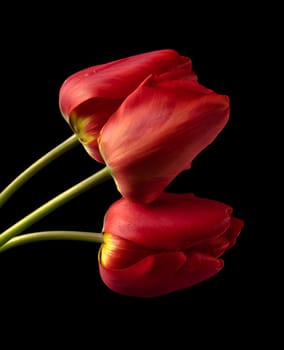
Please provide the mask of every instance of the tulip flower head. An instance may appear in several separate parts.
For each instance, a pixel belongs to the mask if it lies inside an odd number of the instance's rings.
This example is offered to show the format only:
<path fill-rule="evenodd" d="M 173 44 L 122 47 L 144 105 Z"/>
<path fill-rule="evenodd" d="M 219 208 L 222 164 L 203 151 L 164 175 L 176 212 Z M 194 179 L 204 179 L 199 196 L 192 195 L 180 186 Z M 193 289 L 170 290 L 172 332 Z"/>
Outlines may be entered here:
<path fill-rule="evenodd" d="M 152 74 L 160 74 L 177 69 L 183 69 L 185 75 L 190 79 L 196 79 L 196 75 L 192 70 L 192 63 L 190 58 L 179 55 L 176 51 L 168 49 L 149 52 L 128 57 L 107 63 L 90 67 L 77 72 L 66 79 L 61 86 L 59 93 L 59 106 L 63 116 L 82 143 L 93 158 L 100 162 L 104 162 L 98 150 L 97 138 L 101 129 L 106 122 L 128 95 L 136 89 L 145 78 Z"/>
<path fill-rule="evenodd" d="M 141 297 L 155 297 L 192 286 L 213 276 L 223 268 L 223 261 L 220 257 L 235 244 L 238 236 L 243 226 L 243 221 L 232 216 L 232 208 L 225 204 L 212 200 L 197 197 L 192 194 L 176 194 L 164 192 L 156 201 L 150 204 L 137 203 L 123 198 L 112 204 L 105 215 L 103 230 L 104 234 L 104 241 L 99 252 L 99 268 L 102 279 L 109 288 L 118 293 L 130 296 Z"/>
<path fill-rule="evenodd" d="M 110 118 L 101 130 L 99 140 L 99 149 L 106 164 L 110 169 L 118 189 L 123 196 L 131 200 L 148 203 L 155 200 L 178 174 L 184 170 L 189 169 L 194 158 L 214 140 L 227 123 L 229 115 L 229 100 L 227 96 L 220 95 L 211 90 L 204 87 L 194 80 L 181 78 L 181 71 L 179 70 L 157 76 L 152 76 L 148 78 L 131 94 L 125 100 L 119 108 Z"/>

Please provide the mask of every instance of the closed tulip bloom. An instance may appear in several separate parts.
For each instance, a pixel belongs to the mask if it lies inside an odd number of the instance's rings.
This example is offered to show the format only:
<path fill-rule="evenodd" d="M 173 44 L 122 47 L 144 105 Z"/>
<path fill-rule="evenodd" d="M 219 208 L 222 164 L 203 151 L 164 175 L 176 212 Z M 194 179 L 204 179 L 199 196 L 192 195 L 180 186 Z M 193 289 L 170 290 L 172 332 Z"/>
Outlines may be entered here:
<path fill-rule="evenodd" d="M 177 69 L 182 68 L 189 79 L 196 79 L 196 75 L 192 71 L 192 63 L 190 58 L 179 55 L 176 51 L 169 49 L 164 49 L 140 54 L 124 58 L 107 63 L 90 67 L 77 72 L 66 79 L 62 85 L 59 92 L 59 106 L 62 114 L 80 140 L 92 157 L 98 161 L 103 162 L 100 154 L 98 150 L 97 139 L 99 133 L 102 127 L 111 115 L 118 107 L 121 103 L 145 78 L 151 74 L 160 74 Z"/>
<path fill-rule="evenodd" d="M 199 198 L 191 194 L 182 194 L 162 193 L 158 200 L 150 204 L 137 203 L 123 198 L 112 204 L 106 213 L 103 226 L 104 240 L 99 252 L 99 269 L 102 280 L 110 289 L 120 294 L 138 297 L 155 297 L 192 286 L 213 276 L 223 268 L 223 261 L 220 257 L 230 248 L 234 245 L 243 225 L 243 221 L 232 216 L 232 208 L 225 204 L 212 200 Z"/>
<path fill-rule="evenodd" d="M 228 97 L 217 93 L 203 86 L 194 80 L 188 79 L 184 69 L 178 69 L 164 74 L 149 77 L 131 94 L 126 98 L 119 108 L 111 117 L 101 130 L 99 140 L 99 148 L 105 162 L 110 169 L 118 189 L 123 196 L 131 200 L 148 203 L 156 199 L 171 181 L 183 170 L 189 169 L 194 158 L 214 140 L 227 123 L 229 116 L 230 106 Z"/>

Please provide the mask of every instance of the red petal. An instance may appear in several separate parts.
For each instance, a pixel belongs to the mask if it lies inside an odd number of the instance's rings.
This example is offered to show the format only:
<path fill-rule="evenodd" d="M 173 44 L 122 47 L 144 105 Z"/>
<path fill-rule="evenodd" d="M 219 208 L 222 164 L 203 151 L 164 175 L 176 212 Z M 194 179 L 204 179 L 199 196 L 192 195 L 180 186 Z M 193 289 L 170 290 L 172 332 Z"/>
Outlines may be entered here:
<path fill-rule="evenodd" d="M 229 100 L 227 96 L 217 94 L 194 81 L 188 80 L 161 80 L 157 78 L 149 78 L 126 99 L 101 130 L 101 134 L 99 148 L 106 163 L 111 169 L 119 190 L 124 197 L 138 201 L 150 202 L 156 199 L 167 185 L 182 171 L 187 168 L 199 153 L 214 140 L 227 123 L 229 115 Z"/>
<path fill-rule="evenodd" d="M 192 194 L 185 194 L 164 193 L 153 203 L 147 205 L 140 203 L 136 203 L 123 198 L 113 203 L 105 214 L 103 232 L 108 232 L 112 234 L 128 240 L 136 244 L 150 249 L 161 250 L 183 250 L 188 249 L 201 241 L 214 238 L 219 236 L 227 231 L 230 225 L 232 208 L 225 204 L 212 200 L 197 197 Z"/>
<path fill-rule="evenodd" d="M 236 242 L 236 240 L 244 226 L 244 221 L 238 218 L 232 217 L 231 222 L 231 224 L 229 228 L 225 234 L 226 239 L 229 241 L 229 245 L 228 249 L 230 249 Z"/>
<path fill-rule="evenodd" d="M 101 277 L 104 282 L 109 288 L 118 293 L 130 296 L 141 297 L 155 297 L 189 287 L 206 279 L 217 273 L 223 266 L 222 261 L 198 254 L 187 257 L 182 252 L 166 252 L 147 257 L 136 264 L 128 268 L 119 270 L 107 269 L 100 264 L 99 267 Z"/>
<path fill-rule="evenodd" d="M 192 65 L 190 58 L 179 55 L 175 50 L 165 49 L 135 55 L 117 60 L 104 64 L 93 66 L 79 71 L 67 78 L 62 85 L 59 92 L 59 99 L 63 114 L 67 115 L 81 103 L 95 97 L 103 98 L 120 99 L 124 98 L 140 84 L 151 73 L 160 74 L 187 63 L 187 72 L 191 75 Z"/>
<path fill-rule="evenodd" d="M 192 245 L 189 249 L 190 251 L 194 250 L 217 258 L 221 256 L 229 249 L 235 245 L 236 240 L 242 229 L 244 224 L 243 220 L 235 218 L 236 217 L 231 217 L 228 229 L 224 232 L 223 232 L 218 236 L 208 239 L 201 240 Z"/>

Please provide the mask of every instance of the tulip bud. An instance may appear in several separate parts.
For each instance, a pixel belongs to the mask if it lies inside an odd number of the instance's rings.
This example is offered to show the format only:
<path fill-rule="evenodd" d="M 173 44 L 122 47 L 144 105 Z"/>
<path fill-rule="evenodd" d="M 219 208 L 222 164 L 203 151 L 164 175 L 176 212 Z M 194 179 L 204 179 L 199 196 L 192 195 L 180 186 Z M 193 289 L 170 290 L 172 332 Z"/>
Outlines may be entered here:
<path fill-rule="evenodd" d="M 63 116 L 91 156 L 98 161 L 104 162 L 98 150 L 97 139 L 99 133 L 104 124 L 115 111 L 125 98 L 147 77 L 152 74 L 161 74 L 181 67 L 189 79 L 196 79 L 196 75 L 192 71 L 192 64 L 190 58 L 179 55 L 176 51 L 168 49 L 149 52 L 128 57 L 104 64 L 98 65 L 84 69 L 72 75 L 65 80 L 60 89 L 59 94 L 59 106 Z"/>
<path fill-rule="evenodd" d="M 211 277 L 221 270 L 223 266 L 223 260 L 219 258 L 235 244 L 238 236 L 243 226 L 243 221 L 232 216 L 232 208 L 225 204 L 212 200 L 199 198 L 191 194 L 181 194 L 163 193 L 156 201 L 150 204 L 136 203 L 123 198 L 112 204 L 106 213 L 103 226 L 104 240 L 99 252 L 99 267 L 101 278 L 108 287 L 118 293 L 130 296 L 141 297 L 154 297 L 190 287 Z"/>

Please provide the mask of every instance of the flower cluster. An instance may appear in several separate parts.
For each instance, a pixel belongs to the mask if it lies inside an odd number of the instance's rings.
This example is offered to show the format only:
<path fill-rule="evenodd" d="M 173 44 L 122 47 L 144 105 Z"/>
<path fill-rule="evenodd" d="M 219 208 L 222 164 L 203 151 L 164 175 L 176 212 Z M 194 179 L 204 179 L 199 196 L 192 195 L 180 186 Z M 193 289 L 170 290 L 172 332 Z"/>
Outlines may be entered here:
<path fill-rule="evenodd" d="M 72 75 L 62 84 L 59 95 L 59 103 L 62 114 L 89 154 L 97 161 L 106 165 L 117 186 L 122 198 L 111 205 L 105 216 L 103 228 L 104 242 L 99 251 L 99 266 L 102 279 L 112 290 L 125 295 L 144 297 L 153 297 L 191 286 L 212 276 L 222 269 L 223 261 L 220 257 L 224 252 L 234 245 L 243 225 L 243 221 L 232 216 L 232 207 L 212 200 L 199 198 L 191 194 L 177 194 L 165 192 L 166 187 L 182 171 L 190 168 L 194 158 L 217 137 L 228 121 L 230 110 L 229 98 L 205 87 L 198 82 L 197 75 L 193 72 L 190 58 L 182 56 L 175 51 L 167 49 L 137 55 L 82 70 Z"/>
<path fill-rule="evenodd" d="M 199 83 L 190 59 L 171 49 L 165 49 L 140 54 L 84 69 L 68 77 L 63 83 L 59 92 L 59 110 L 73 132 L 72 137 L 36 162 L 11 183 L 0 195 L 0 207 L 28 179 L 49 162 L 76 144 L 82 144 L 91 157 L 104 166 L 102 170 L 54 198 L 0 234 L 0 252 L 20 244 L 43 239 L 75 239 L 100 242 L 98 261 L 101 278 L 111 290 L 124 295 L 138 297 L 155 297 L 188 287 L 205 280 L 219 272 L 223 266 L 222 255 L 233 246 L 244 225 L 243 220 L 232 216 L 233 210 L 229 205 L 189 193 L 180 194 L 167 192 L 167 187 L 181 172 L 190 168 L 195 157 L 205 148 L 212 143 L 228 122 L 230 111 L 230 102 L 228 96 L 219 94 Z M 102 233 L 66 232 L 56 231 L 17 235 L 33 223 L 84 191 L 110 178 L 114 180 L 121 198 L 110 205 L 104 217 Z"/>

